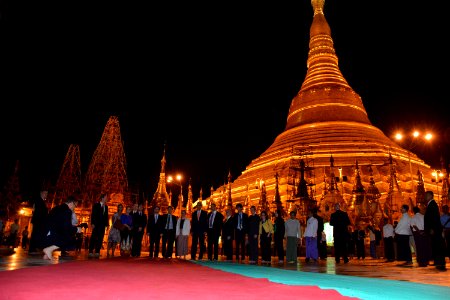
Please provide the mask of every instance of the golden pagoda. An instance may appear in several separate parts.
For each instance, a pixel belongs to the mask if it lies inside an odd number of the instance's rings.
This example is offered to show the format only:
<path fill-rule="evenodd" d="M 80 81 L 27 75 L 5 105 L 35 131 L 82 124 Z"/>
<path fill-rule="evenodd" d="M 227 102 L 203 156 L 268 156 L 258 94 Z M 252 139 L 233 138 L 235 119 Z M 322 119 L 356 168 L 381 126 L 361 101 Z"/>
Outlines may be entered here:
<path fill-rule="evenodd" d="M 411 162 L 413 175 L 420 171 L 425 177 L 431 174 L 430 166 L 416 155 L 404 149 L 385 135 L 381 130 L 371 124 L 361 98 L 349 85 L 339 68 L 330 28 L 324 14 L 324 0 L 312 0 L 313 19 L 310 29 L 310 37 L 306 76 L 299 91 L 292 101 L 289 110 L 285 130 L 278 135 L 271 146 L 249 164 L 239 177 L 230 185 L 233 204 L 239 203 L 258 206 L 261 200 L 261 194 L 257 183 L 263 179 L 265 186 L 265 196 L 269 202 L 273 202 L 277 189 L 284 208 L 290 207 L 295 197 L 297 187 L 299 166 L 294 165 L 300 161 L 308 161 L 307 171 L 305 176 L 314 201 L 320 206 L 325 198 L 334 195 L 346 203 L 349 210 L 354 206 L 354 189 L 357 173 L 361 184 L 367 189 L 373 181 L 380 194 L 379 205 L 383 206 L 389 194 L 389 182 L 392 175 L 389 158 L 391 154 L 395 167 L 396 177 L 403 193 L 404 201 L 415 196 L 412 184 L 417 185 L 417 176 L 411 177 L 409 163 Z M 435 190 L 430 177 L 424 178 L 425 189 Z M 224 187 L 220 186 L 210 197 L 219 198 Z M 389 203 L 390 208 L 400 207 L 402 203 Z M 355 173 L 355 162 L 359 170 Z M 334 160 L 330 166 L 330 156 Z"/>

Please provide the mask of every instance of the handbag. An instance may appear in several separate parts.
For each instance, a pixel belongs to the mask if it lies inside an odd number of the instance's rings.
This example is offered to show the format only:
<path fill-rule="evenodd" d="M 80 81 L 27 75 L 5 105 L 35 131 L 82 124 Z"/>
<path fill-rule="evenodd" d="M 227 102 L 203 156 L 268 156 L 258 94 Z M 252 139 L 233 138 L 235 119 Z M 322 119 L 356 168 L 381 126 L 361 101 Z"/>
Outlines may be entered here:
<path fill-rule="evenodd" d="M 121 222 L 120 218 L 119 218 L 114 222 L 113 227 L 119 230 L 120 231 L 122 231 L 124 229 L 125 225 Z"/>

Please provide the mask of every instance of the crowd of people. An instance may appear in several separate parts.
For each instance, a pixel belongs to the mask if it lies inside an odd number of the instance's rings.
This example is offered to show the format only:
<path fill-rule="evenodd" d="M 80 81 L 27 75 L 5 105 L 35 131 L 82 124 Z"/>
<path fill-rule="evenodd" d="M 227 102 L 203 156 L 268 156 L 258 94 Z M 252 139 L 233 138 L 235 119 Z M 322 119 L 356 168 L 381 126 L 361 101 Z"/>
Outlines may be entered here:
<path fill-rule="evenodd" d="M 280 263 L 294 263 L 298 261 L 299 247 L 303 242 L 305 247 L 305 262 L 316 262 L 327 257 L 327 248 L 323 217 L 319 216 L 317 207 L 310 209 L 305 223 L 301 224 L 297 217 L 297 211 L 289 211 L 289 217 L 285 219 L 281 210 L 275 211 L 272 217 L 267 211 L 262 211 L 258 214 L 255 206 L 250 206 L 250 214 L 244 213 L 242 204 L 238 203 L 234 208 L 230 206 L 225 209 L 224 215 L 217 210 L 216 204 L 211 203 L 209 211 L 205 210 L 200 200 L 189 219 L 184 209 L 179 216 L 173 215 L 174 207 L 168 206 L 166 214 L 161 214 L 158 206 L 153 207 L 151 212 L 147 217 L 142 204 L 124 207 L 120 203 L 110 222 L 107 202 L 108 198 L 107 194 L 102 194 L 98 202 L 93 205 L 90 222 L 91 230 L 87 257 L 99 257 L 107 232 L 107 257 L 114 256 L 118 247 L 121 256 L 140 257 L 144 235 L 148 234 L 150 259 L 161 257 L 167 259 L 174 257 L 185 259 L 189 253 L 192 260 L 202 260 L 206 254 L 208 260 L 218 261 L 220 249 L 225 261 L 244 262 L 248 256 L 248 264 L 257 264 L 261 256 L 261 264 L 270 264 L 274 255 Z M 372 258 L 379 258 L 377 247 L 383 244 L 385 262 L 399 261 L 406 265 L 412 265 L 412 253 L 415 253 L 419 267 L 429 266 L 431 261 L 438 270 L 446 270 L 445 263 L 446 256 L 450 258 L 450 218 L 448 206 L 444 205 L 440 213 L 432 191 L 426 191 L 425 198 L 427 205 L 423 214 L 418 207 L 413 207 L 411 215 L 409 206 L 405 204 L 401 206 L 401 217 L 395 225 L 386 217 L 380 229 L 377 224 L 356 224 L 354 228 L 347 213 L 342 210 L 339 203 L 335 204 L 334 211 L 330 216 L 330 225 L 333 229 L 334 258 L 336 263 L 347 262 L 356 255 L 357 259 L 365 259 L 365 239 L 369 238 L 369 253 Z M 52 259 L 54 250 L 68 251 L 79 248 L 75 243 L 77 235 L 81 230 L 74 212 L 78 200 L 71 196 L 63 203 L 48 211 L 45 200 L 49 192 L 41 191 L 40 196 L 34 203 L 33 209 L 31 237 L 28 242 L 28 226 L 22 233 L 22 244 L 24 248 L 29 244 L 29 253 L 42 250 L 44 259 Z M 13 238 L 18 233 L 19 228 L 11 225 Z M 189 237 L 192 243 L 189 249 Z"/>

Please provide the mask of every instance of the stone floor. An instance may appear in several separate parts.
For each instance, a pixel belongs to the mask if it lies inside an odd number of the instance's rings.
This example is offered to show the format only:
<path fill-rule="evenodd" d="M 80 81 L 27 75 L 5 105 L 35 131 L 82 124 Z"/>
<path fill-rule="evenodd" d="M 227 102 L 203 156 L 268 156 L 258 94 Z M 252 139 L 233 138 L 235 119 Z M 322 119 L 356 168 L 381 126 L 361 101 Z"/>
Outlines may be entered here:
<path fill-rule="evenodd" d="M 300 257 L 297 263 L 293 264 L 284 263 L 279 265 L 277 258 L 273 256 L 271 267 L 295 271 L 334 274 L 364 277 L 379 278 L 445 286 L 450 287 L 450 260 L 447 259 L 447 271 L 440 271 L 431 266 L 419 268 L 413 257 L 414 263 L 412 266 L 400 266 L 400 262 L 391 262 L 387 263 L 382 259 L 375 259 L 367 258 L 363 260 L 352 259 L 348 264 L 336 264 L 333 257 L 313 263 L 313 262 L 306 263 L 303 257 Z M 52 264 L 58 264 L 78 260 L 113 259 L 118 258 L 106 258 L 106 252 L 102 249 L 100 258 L 89 258 L 84 249 L 80 254 L 72 253 L 67 256 L 59 256 L 56 261 L 42 260 L 43 255 L 30 255 L 24 250 L 20 248 L 16 248 L 13 253 L 5 253 L 5 251 L 0 251 L 0 271 L 16 270 L 21 268 L 36 267 Z M 127 258 L 130 259 L 148 259 L 148 252 L 143 252 L 141 258 Z M 55 257 L 59 255 L 59 252 L 55 252 Z M 191 258 L 188 255 L 187 259 Z"/>

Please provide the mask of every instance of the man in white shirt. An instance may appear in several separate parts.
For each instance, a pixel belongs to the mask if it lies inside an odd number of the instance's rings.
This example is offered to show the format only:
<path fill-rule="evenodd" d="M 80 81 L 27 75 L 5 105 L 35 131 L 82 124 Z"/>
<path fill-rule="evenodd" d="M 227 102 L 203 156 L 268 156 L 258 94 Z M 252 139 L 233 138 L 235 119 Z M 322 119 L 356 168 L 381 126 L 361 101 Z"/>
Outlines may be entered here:
<path fill-rule="evenodd" d="M 410 236 L 412 235 L 411 227 L 411 218 L 408 213 L 409 206 L 405 204 L 401 206 L 402 216 L 397 225 L 395 229 L 396 238 L 397 246 L 397 256 L 398 254 L 397 261 L 405 261 L 404 265 L 412 265 L 412 258 L 411 249 L 409 243 Z"/>
<path fill-rule="evenodd" d="M 386 260 L 386 262 L 392 262 L 395 260 L 394 239 L 395 235 L 394 232 L 394 228 L 392 224 L 390 223 L 388 218 L 384 218 L 384 222 L 385 224 L 383 227 L 383 234 L 384 248 L 384 252 Z"/>
<path fill-rule="evenodd" d="M 306 246 L 306 257 L 305 262 L 309 262 L 310 258 L 311 259 L 315 262 L 317 262 L 318 256 L 317 239 L 317 235 L 318 221 L 313 215 L 312 211 L 309 211 L 308 215 L 307 224 L 304 234 L 305 238 Z"/>

